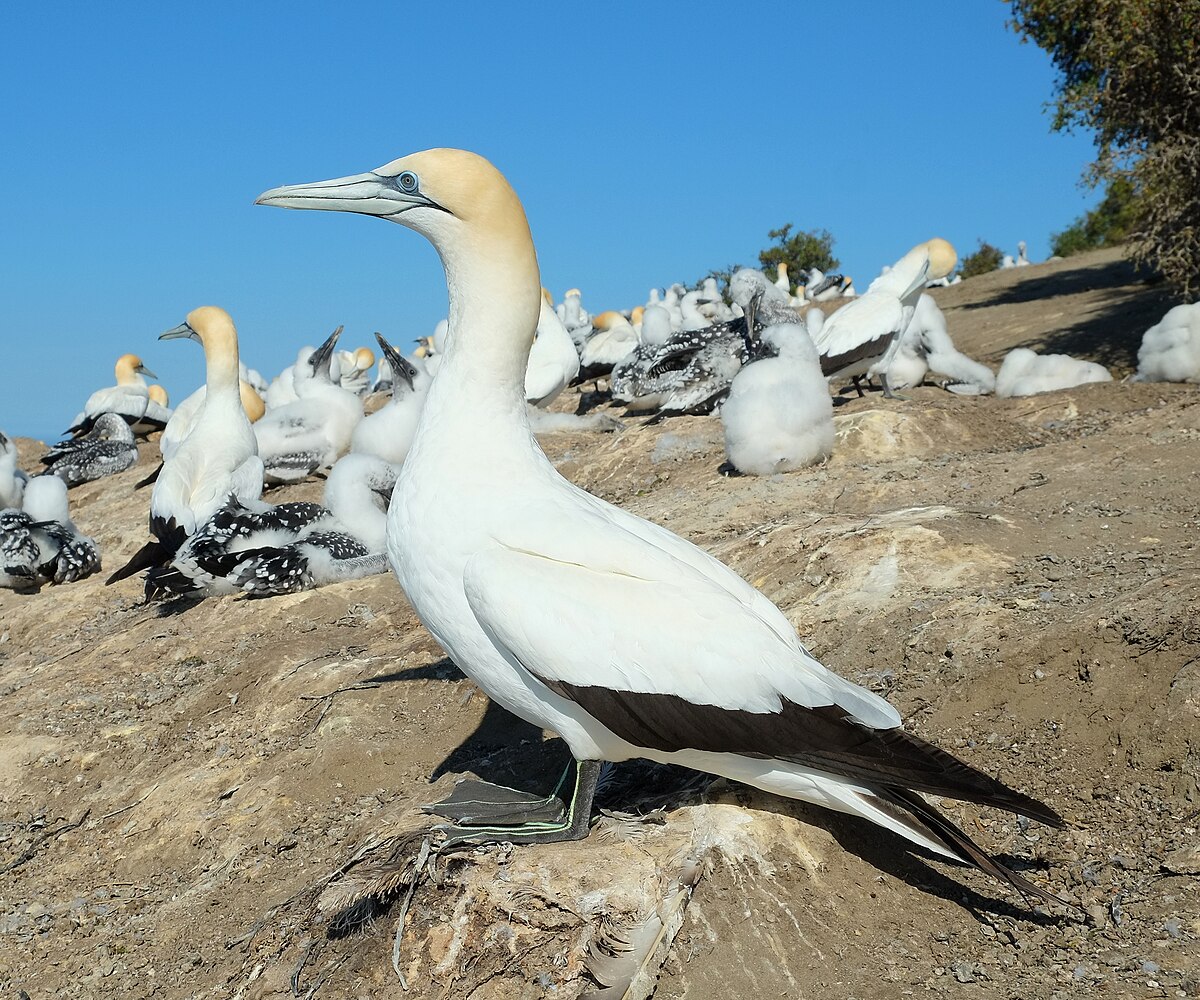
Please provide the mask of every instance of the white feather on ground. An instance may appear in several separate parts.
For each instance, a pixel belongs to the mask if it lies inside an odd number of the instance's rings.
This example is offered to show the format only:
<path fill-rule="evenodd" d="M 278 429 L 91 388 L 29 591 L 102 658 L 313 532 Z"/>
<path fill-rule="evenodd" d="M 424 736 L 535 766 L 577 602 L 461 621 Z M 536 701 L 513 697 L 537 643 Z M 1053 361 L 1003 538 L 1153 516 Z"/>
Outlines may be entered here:
<path fill-rule="evenodd" d="M 721 409 L 728 459 L 740 473 L 766 475 L 798 469 L 823 461 L 831 455 L 834 441 L 833 408 L 827 382 L 821 371 L 819 357 L 805 328 L 799 324 L 779 324 L 762 331 L 761 339 L 778 350 L 778 356 L 760 359 L 742 368 L 734 378 L 729 396 Z"/>
<path fill-rule="evenodd" d="M 1146 331 L 1138 351 L 1138 368 L 1133 380 L 1142 381 L 1200 382 L 1200 303 L 1176 306 L 1168 311 L 1159 322 Z"/>
<path fill-rule="evenodd" d="M 1112 381 L 1111 375 L 1102 365 L 1061 354 L 1040 355 L 1027 348 L 1018 348 L 1009 352 L 1004 359 L 996 379 L 996 395 L 1000 397 L 1019 397 L 1073 387 L 1088 383 Z"/>

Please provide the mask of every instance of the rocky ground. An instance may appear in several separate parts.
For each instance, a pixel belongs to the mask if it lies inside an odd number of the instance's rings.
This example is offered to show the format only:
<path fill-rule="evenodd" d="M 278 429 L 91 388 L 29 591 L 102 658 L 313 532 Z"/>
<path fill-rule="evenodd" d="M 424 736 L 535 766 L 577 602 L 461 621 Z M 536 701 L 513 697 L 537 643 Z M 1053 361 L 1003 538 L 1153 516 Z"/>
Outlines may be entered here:
<path fill-rule="evenodd" d="M 691 538 L 733 566 L 782 607 L 823 662 L 892 699 L 914 730 L 1060 810 L 1072 824 L 1059 832 L 971 806 L 944 805 L 985 846 L 1079 909 L 1033 906 L 980 874 L 921 856 L 876 827 L 701 776 L 635 764 L 618 767 L 592 835 L 582 844 L 474 852 L 425 867 L 407 899 L 428 818 L 419 811 L 465 771 L 526 786 L 550 781 L 566 755 L 561 743 L 500 711 L 440 653 L 389 576 L 265 602 L 223 598 L 192 606 L 145 606 L 136 579 L 105 589 L 101 580 L 0 598 L 0 986 L 4 997 L 396 997 L 462 998 L 620 997 L 655 997 L 901 997 L 1200 996 L 1200 627 L 1197 623 L 1200 409 L 1196 386 L 1112 383 L 1020 400 L 958 397 L 927 386 L 906 402 L 849 398 L 837 409 L 838 451 L 825 467 L 772 479 L 725 478 L 719 419 L 685 417 L 608 436 L 556 434 L 542 441 L 563 474 L 592 491 Z M 1109 251 L 984 277 L 936 293 L 961 348 L 992 364 L 1015 345 L 1071 351 L 1128 372 L 1141 334 L 1170 304 Z M 78 524 L 102 544 L 106 569 L 117 568 L 144 539 L 147 493 L 131 489 L 157 455 L 149 444 L 138 469 L 71 491 Z M 315 483 L 276 496 L 317 496 Z M 22 442 L 27 468 L 40 446 Z"/>

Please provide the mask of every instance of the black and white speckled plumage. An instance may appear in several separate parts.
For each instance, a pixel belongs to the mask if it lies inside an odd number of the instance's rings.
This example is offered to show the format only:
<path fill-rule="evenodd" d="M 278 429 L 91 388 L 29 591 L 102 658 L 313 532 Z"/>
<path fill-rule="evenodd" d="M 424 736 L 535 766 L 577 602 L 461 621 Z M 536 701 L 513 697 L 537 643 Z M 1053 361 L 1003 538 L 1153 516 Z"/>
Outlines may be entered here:
<path fill-rule="evenodd" d="M 21 590 L 35 590 L 42 585 L 70 583 L 90 575 L 100 569 L 100 557 L 94 542 L 76 531 L 73 526 L 53 520 L 38 521 L 29 513 L 10 509 L 0 512 L 0 587 Z"/>
<path fill-rule="evenodd" d="M 385 572 L 388 568 L 386 554 L 382 552 L 372 553 L 357 538 L 339 531 L 314 532 L 299 542 L 245 561 L 236 568 L 232 576 L 239 589 L 253 596 L 264 597 L 296 592 L 341 581 Z"/>
<path fill-rule="evenodd" d="M 90 431 L 82 437 L 63 441 L 53 447 L 41 460 L 46 467 L 45 473 L 56 475 L 70 487 L 105 477 L 127 469 L 137 462 L 138 454 L 133 433 L 123 418 L 119 414 L 107 413 L 99 415 Z"/>

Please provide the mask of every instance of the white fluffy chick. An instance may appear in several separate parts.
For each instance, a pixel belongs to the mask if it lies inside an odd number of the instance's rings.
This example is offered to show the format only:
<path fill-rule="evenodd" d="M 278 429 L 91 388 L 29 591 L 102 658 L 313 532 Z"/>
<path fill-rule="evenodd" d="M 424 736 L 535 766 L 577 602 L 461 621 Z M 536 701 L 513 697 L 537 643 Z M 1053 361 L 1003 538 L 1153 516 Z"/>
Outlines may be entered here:
<path fill-rule="evenodd" d="M 1145 332 L 1138 352 L 1138 368 L 1133 380 L 1142 381 L 1200 382 L 1200 303 L 1176 306 L 1169 310 L 1158 323 Z"/>
<path fill-rule="evenodd" d="M 1017 348 L 1006 354 L 996 379 L 996 395 L 1000 397 L 1019 397 L 1073 387 L 1088 383 L 1112 381 L 1110 373 L 1101 365 L 1060 354 L 1040 355 L 1027 348 Z"/>
<path fill-rule="evenodd" d="M 778 350 L 778 356 L 765 358 L 744 366 L 733 379 L 730 394 L 720 410 L 729 462 L 743 474 L 767 475 L 799 469 L 825 460 L 831 455 L 834 443 L 833 406 L 827 383 L 821 371 L 818 354 L 804 326 L 798 323 L 776 324 L 762 331 L 761 339 Z"/>

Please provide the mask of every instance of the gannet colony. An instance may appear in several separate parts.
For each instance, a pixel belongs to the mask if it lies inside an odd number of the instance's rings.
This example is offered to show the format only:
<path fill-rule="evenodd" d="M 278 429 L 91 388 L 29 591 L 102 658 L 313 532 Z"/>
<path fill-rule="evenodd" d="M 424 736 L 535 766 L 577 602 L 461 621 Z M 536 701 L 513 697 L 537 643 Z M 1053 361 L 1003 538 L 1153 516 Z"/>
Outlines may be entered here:
<path fill-rule="evenodd" d="M 182 308 L 160 340 L 193 340 L 203 353 L 204 384 L 173 409 L 139 355 L 125 353 L 115 362 L 116 384 L 93 392 L 38 470 L 19 468 L 13 440 L 0 433 L 0 586 L 23 592 L 64 586 L 100 570 L 102 551 L 71 522 L 69 489 L 133 466 L 140 439 L 157 441 L 162 463 L 127 499 L 147 511 L 141 547 L 123 566 L 106 566 L 110 585 L 139 578 L 147 601 L 190 601 L 235 596 L 263 599 L 391 571 L 424 625 L 452 659 L 492 699 L 529 724 L 561 735 L 573 757 L 552 798 L 466 779 L 435 807 L 435 852 L 493 843 L 545 843 L 589 837 L 595 788 L 606 765 L 635 758 L 678 764 L 863 818 L 928 851 L 982 870 L 1034 902 L 1062 902 L 956 826 L 927 796 L 968 800 L 1059 828 L 1060 813 L 905 729 L 893 705 L 819 663 L 776 606 L 716 558 L 682 538 L 574 486 L 546 459 L 534 435 L 565 429 L 619 434 L 622 422 L 706 413 L 722 421 L 730 475 L 799 475 L 834 452 L 833 391 L 879 389 L 895 408 L 920 405 L 901 394 L 928 379 L 959 395 L 1021 396 L 1112 379 L 1102 365 L 1017 348 L 996 371 L 956 350 L 945 316 L 925 289 L 953 281 L 957 252 L 946 240 L 918 232 L 858 295 L 844 275 L 736 272 L 727 285 L 653 287 L 646 302 L 590 312 L 578 287 L 555 299 L 541 284 L 534 244 L 519 197 L 496 168 L 470 151 L 434 148 L 340 179 L 271 188 L 258 205 L 376 215 L 429 239 L 444 262 L 450 315 L 407 356 L 378 332 L 374 348 L 339 349 L 341 326 L 269 381 L 245 365 L 235 319 L 216 304 Z M 1145 335 L 1135 379 L 1200 382 L 1200 305 L 1175 307 Z M 271 487 L 319 476 L 325 479 L 323 502 L 270 503 Z M 585 392 L 609 400 L 607 412 L 565 413 L 560 401 Z M 1013 267 L 1029 264 L 1023 243 Z M 130 346 L 148 353 L 151 337 Z"/>

